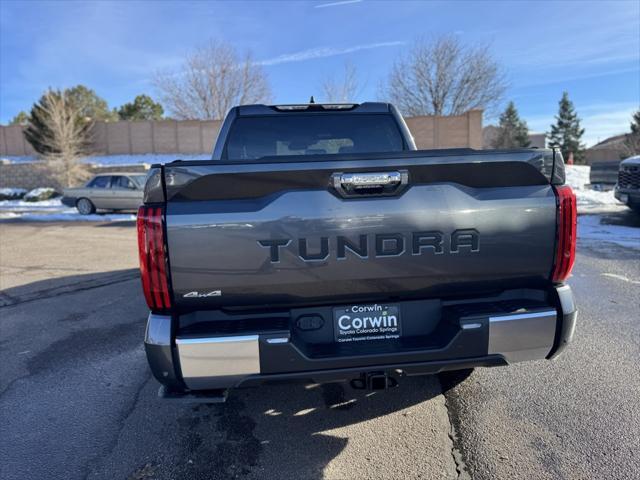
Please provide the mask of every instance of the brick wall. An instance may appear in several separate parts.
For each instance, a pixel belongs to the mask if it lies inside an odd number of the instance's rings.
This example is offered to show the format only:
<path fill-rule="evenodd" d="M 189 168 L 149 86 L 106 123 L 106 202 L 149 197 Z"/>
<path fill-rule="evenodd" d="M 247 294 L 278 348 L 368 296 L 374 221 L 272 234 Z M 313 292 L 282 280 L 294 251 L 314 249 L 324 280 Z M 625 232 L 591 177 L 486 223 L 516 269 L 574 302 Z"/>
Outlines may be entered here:
<path fill-rule="evenodd" d="M 0 163 L 0 188 L 17 188 L 32 189 L 42 187 L 51 187 L 61 191 L 64 186 L 59 184 L 49 173 L 42 162 L 34 162 L 30 163 Z M 141 172 L 145 172 L 148 166 L 141 164 L 140 165 L 114 166 L 105 166 L 91 165 L 89 168 L 91 174 L 106 173 L 116 171 Z"/>
<path fill-rule="evenodd" d="M 96 122 L 94 129 L 91 150 L 96 154 L 130 154 L 163 153 L 197 154 L 211 152 L 220 126 L 221 121 L 185 121 L 163 120 L 161 121 L 107 122 Z M 0 146 L 0 155 L 3 150 Z"/>
<path fill-rule="evenodd" d="M 427 116 L 409 117 L 405 119 L 419 149 L 458 148 L 468 147 L 478 149 L 483 148 L 482 127 L 482 110 L 473 110 L 459 116 Z"/>
<path fill-rule="evenodd" d="M 30 189 L 50 186 L 56 188 L 57 186 L 56 182 L 52 182 L 50 177 L 45 170 L 43 164 L 36 163 L 14 164 L 10 164 L 0 163 L 0 188 L 21 188 Z"/>
<path fill-rule="evenodd" d="M 24 127 L 20 125 L 12 125 L 10 126 L 0 126 L 0 155 L 25 156 L 35 155 L 35 152 L 31 146 L 26 140 L 23 134 Z"/>

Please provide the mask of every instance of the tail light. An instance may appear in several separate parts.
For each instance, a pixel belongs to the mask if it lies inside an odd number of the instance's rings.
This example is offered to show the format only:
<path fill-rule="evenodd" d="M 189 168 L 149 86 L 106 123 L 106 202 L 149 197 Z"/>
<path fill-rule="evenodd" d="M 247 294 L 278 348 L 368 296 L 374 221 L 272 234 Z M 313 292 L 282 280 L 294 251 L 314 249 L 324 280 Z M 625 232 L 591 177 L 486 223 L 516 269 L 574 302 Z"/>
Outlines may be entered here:
<path fill-rule="evenodd" d="M 555 262 L 552 277 L 553 282 L 559 283 L 564 281 L 569 277 L 575 261 L 577 221 L 577 206 L 576 197 L 570 186 L 562 186 L 556 188 L 557 199 L 558 203 L 557 222 L 557 236 Z"/>
<path fill-rule="evenodd" d="M 171 299 L 168 285 L 166 259 L 166 247 L 164 239 L 163 212 L 162 207 L 151 207 L 141 206 L 138 211 L 137 222 L 137 227 L 140 267 L 143 290 L 147 305 L 154 311 L 171 309 Z"/>

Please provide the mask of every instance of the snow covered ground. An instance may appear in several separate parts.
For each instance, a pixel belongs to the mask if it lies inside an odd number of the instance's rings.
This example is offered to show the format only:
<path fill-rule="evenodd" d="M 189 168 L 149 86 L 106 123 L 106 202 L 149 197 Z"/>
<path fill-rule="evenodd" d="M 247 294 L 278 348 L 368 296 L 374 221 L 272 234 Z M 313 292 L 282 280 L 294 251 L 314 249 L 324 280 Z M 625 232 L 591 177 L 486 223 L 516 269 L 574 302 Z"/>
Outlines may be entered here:
<path fill-rule="evenodd" d="M 102 222 L 111 221 L 134 221 L 136 217 L 131 214 L 106 214 L 80 215 L 76 209 L 68 207 L 62 204 L 59 198 L 36 202 L 28 202 L 21 200 L 10 200 L 0 201 L 0 221 L 16 220 L 44 222 L 77 221 L 98 221 Z"/>
<path fill-rule="evenodd" d="M 211 154 L 179 154 L 151 154 L 129 155 L 102 155 L 86 157 L 83 161 L 90 164 L 109 166 L 117 166 L 162 163 L 167 163 L 177 159 L 188 160 L 205 160 L 211 158 Z M 18 156 L 3 156 L 0 160 L 9 163 L 29 163 L 37 161 L 37 157 L 27 156 L 22 157 Z"/>
<path fill-rule="evenodd" d="M 9 211 L 19 212 L 22 211 L 48 211 L 59 210 L 63 208 L 69 208 L 62 205 L 62 204 L 59 198 L 35 202 L 28 202 L 24 200 L 4 200 L 0 201 L 0 212 Z"/>
<path fill-rule="evenodd" d="M 27 191 L 26 189 L 20 188 L 0 188 L 0 200 L 16 199 L 23 198 Z"/>
<path fill-rule="evenodd" d="M 566 183 L 572 187 L 577 197 L 579 214 L 588 213 L 594 213 L 612 211 L 620 211 L 627 208 L 615 199 L 613 190 L 607 191 L 598 191 L 587 187 L 589 180 L 590 167 L 582 165 L 566 165 Z"/>
<path fill-rule="evenodd" d="M 590 167 L 579 165 L 566 165 L 566 183 L 570 185 L 576 194 L 578 205 L 578 240 L 580 244 L 609 243 L 640 250 L 640 228 L 620 225 L 612 225 L 607 222 L 607 216 L 618 214 L 628 215 L 630 219 L 634 215 L 626 206 L 615 199 L 613 191 L 598 191 L 588 188 Z"/>
<path fill-rule="evenodd" d="M 109 166 L 114 165 L 127 165 L 150 164 L 158 163 L 161 164 L 167 163 L 178 159 L 185 160 L 206 160 L 211 158 L 211 154 L 194 155 L 186 154 L 146 154 L 142 155 L 115 155 L 95 156 L 87 157 L 84 161 L 92 164 Z"/>
<path fill-rule="evenodd" d="M 605 218 L 601 215 L 583 215 L 578 217 L 578 231 L 577 235 L 579 243 L 585 244 L 602 243 L 611 243 L 625 247 L 640 250 L 640 228 L 617 225 L 612 225 L 604 222 Z"/>
<path fill-rule="evenodd" d="M 127 221 L 135 221 L 137 216 L 130 214 L 103 214 L 81 215 L 74 209 L 68 209 L 60 212 L 42 213 L 37 213 L 31 212 L 27 213 L 7 212 L 0 212 L 0 222 L 9 220 L 18 219 L 23 221 L 44 222 L 64 222 L 69 221 L 92 222 Z"/>
<path fill-rule="evenodd" d="M 33 156 L 7 156 L 5 155 L 0 157 L 0 163 L 10 164 L 13 163 L 29 163 L 37 161 L 37 158 Z"/>

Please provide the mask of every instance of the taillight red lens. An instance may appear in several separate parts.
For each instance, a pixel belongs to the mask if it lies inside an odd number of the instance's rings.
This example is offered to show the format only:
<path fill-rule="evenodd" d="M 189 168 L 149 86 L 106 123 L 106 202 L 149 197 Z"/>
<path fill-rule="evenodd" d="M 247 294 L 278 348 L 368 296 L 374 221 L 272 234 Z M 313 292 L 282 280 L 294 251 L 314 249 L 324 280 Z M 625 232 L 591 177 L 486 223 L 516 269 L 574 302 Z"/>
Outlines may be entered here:
<path fill-rule="evenodd" d="M 577 206 L 576 197 L 570 186 L 560 186 L 556 190 L 558 205 L 557 219 L 558 223 L 557 228 L 557 234 L 555 264 L 552 275 L 553 282 L 562 282 L 568 278 L 574 265 L 575 259 L 577 224 Z"/>
<path fill-rule="evenodd" d="M 147 304 L 153 310 L 165 310 L 171 308 L 171 301 L 168 284 L 166 265 L 166 250 L 164 238 L 163 211 L 161 207 L 149 207 L 143 206 L 138 209 L 137 227 L 140 267 L 143 290 Z"/>

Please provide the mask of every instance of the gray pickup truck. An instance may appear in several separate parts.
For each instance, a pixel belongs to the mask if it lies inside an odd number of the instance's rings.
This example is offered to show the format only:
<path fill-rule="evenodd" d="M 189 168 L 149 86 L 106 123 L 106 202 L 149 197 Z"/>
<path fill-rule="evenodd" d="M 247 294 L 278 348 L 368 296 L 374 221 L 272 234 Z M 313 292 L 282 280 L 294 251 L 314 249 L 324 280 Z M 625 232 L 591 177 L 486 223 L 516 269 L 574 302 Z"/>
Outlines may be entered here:
<path fill-rule="evenodd" d="M 163 397 L 223 402 L 230 388 L 294 379 L 316 382 L 349 381 L 356 388 L 384 389 L 396 384 L 397 376 L 428 374 L 556 357 L 572 338 L 577 312 L 570 286 L 564 285 L 574 263 L 576 235 L 576 199 L 565 181 L 563 157 L 552 150 L 475 151 L 471 149 L 417 150 L 405 122 L 394 106 L 380 102 L 349 105 L 252 105 L 233 108 L 223 123 L 211 161 L 176 161 L 151 168 L 137 222 L 143 291 L 150 309 L 145 341 L 147 357 Z"/>

